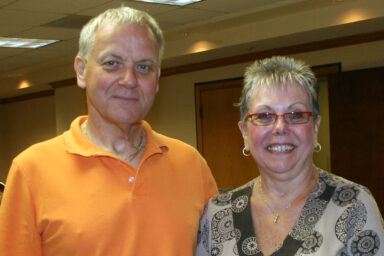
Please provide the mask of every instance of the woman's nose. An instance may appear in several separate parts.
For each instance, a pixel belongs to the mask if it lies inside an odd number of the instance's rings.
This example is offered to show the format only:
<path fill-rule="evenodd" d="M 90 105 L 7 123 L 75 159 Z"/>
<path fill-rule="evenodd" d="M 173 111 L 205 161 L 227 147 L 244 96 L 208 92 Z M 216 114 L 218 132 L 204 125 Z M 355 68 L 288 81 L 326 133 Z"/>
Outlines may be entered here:
<path fill-rule="evenodd" d="M 276 120 L 273 126 L 274 133 L 280 134 L 284 134 L 286 133 L 288 129 L 288 125 L 284 118 L 284 116 L 276 116 Z"/>

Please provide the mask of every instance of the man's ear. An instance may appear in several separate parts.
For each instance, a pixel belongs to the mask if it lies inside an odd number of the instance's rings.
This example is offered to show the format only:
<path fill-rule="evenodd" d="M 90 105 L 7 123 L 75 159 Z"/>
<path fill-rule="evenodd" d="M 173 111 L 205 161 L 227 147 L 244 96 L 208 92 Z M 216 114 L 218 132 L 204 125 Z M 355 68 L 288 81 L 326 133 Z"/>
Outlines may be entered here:
<path fill-rule="evenodd" d="M 74 68 L 76 72 L 77 81 L 77 85 L 81 88 L 86 88 L 86 81 L 85 77 L 86 65 L 86 60 L 79 56 L 76 56 L 74 62 Z"/>
<path fill-rule="evenodd" d="M 159 66 L 158 72 L 157 85 L 156 89 L 156 93 L 158 93 L 159 89 L 159 81 L 161 73 L 161 69 Z"/>

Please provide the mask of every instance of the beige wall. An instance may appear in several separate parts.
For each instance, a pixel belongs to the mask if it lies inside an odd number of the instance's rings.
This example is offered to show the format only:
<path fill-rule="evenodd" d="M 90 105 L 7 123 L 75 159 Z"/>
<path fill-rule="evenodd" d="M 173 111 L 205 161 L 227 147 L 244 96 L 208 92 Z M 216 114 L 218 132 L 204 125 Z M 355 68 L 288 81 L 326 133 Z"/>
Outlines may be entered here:
<path fill-rule="evenodd" d="M 330 136 L 329 117 L 329 113 L 328 90 L 328 84 L 326 78 L 322 78 L 318 80 L 320 89 L 318 99 L 319 103 L 321 120 L 318 137 L 318 141 L 322 148 L 320 152 L 315 152 L 313 162 L 319 167 L 325 170 L 331 171 L 331 151 Z"/>
<path fill-rule="evenodd" d="M 85 94 L 85 90 L 81 89 L 76 85 L 71 85 L 73 86 L 68 86 L 56 89 L 55 90 L 55 102 L 56 124 L 56 134 L 60 134 L 64 132 L 64 131 L 68 129 L 71 122 L 74 118 L 80 115 L 85 115 L 87 112 L 86 99 Z"/>
<path fill-rule="evenodd" d="M 76 86 L 69 86 L 56 89 L 55 95 L 42 97 L 28 100 L 5 104 L 0 104 L 0 118 L 1 122 L 0 131 L 0 181 L 5 181 L 8 170 L 12 160 L 16 155 L 29 146 L 37 142 L 51 138 L 59 134 L 68 129 L 71 121 L 78 115 L 86 114 L 85 92 Z"/>
<path fill-rule="evenodd" d="M 35 143 L 49 138 L 55 136 L 56 132 L 54 98 L 54 96 L 46 96 L 44 97 L 5 104 L 1 105 L 1 124 L 2 128 L 0 136 L 1 147 L 0 151 L 2 155 L 0 166 L 0 181 L 4 181 L 8 171 L 12 158 L 27 147 Z"/>
<path fill-rule="evenodd" d="M 7 170 L 9 167 L 7 163 L 8 163 L 8 157 L 5 155 L 7 154 L 6 149 L 4 128 L 6 127 L 4 124 L 3 118 L 4 114 L 4 105 L 2 104 L 0 104 L 0 181 L 4 181 Z"/>
<path fill-rule="evenodd" d="M 194 92 L 194 87 L 195 83 L 219 80 L 243 76 L 244 68 L 251 63 L 244 63 L 235 65 L 181 74 L 162 78 L 160 82 L 160 90 L 157 96 L 154 106 L 146 119 L 151 123 L 154 128 L 161 132 L 180 139 L 196 147 L 196 138 Z M 384 66 L 384 41 L 376 41 L 378 42 L 368 43 L 351 46 L 311 52 L 291 56 L 302 59 L 312 66 L 322 65 L 341 62 L 343 71 L 367 68 L 380 66 Z"/>
<path fill-rule="evenodd" d="M 57 130 L 58 134 L 68 126 L 72 117 L 82 113 L 84 109 L 83 92 L 75 87 L 57 89 L 54 96 L 0 105 L 0 144 L 0 180 L 4 181 L 11 159 L 20 151 L 31 144 L 55 135 Z M 243 75 L 244 69 L 249 63 L 234 65 L 199 71 L 165 77 L 161 79 L 159 92 L 153 108 L 146 119 L 154 129 L 169 136 L 174 137 L 196 146 L 195 106 L 194 89 L 195 83 L 239 77 Z M 312 52 L 293 56 L 304 60 L 313 66 L 341 62 L 343 70 L 349 70 L 380 66 L 384 66 L 384 40 L 375 42 Z"/>
<path fill-rule="evenodd" d="M 169 136 L 182 140 L 196 147 L 196 132 L 195 105 L 194 84 L 199 82 L 220 80 L 237 77 L 241 77 L 246 64 L 241 64 L 188 73 L 166 77 L 161 79 L 160 84 L 160 89 L 153 107 L 146 119 L 146 120 L 150 122 L 154 129 Z"/>

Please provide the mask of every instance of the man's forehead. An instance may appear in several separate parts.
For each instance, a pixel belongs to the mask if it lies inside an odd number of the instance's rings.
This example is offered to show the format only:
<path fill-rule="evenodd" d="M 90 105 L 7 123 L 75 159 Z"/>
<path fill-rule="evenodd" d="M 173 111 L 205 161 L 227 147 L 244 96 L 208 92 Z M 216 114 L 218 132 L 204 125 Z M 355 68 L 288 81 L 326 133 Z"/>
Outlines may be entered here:
<path fill-rule="evenodd" d="M 140 55 L 146 53 L 142 58 L 151 58 L 154 62 L 159 63 L 159 46 L 154 34 L 148 25 L 144 24 L 131 23 L 115 24 L 104 21 L 99 27 L 96 32 L 91 53 L 91 56 L 98 58 L 102 56 L 114 54 L 120 55 L 123 53 L 112 45 L 116 45 L 116 41 L 126 45 L 130 40 L 126 41 L 124 37 L 128 39 L 132 36 L 141 40 L 145 37 L 153 42 L 149 44 L 149 41 L 143 41 L 138 45 L 136 46 L 145 51 L 136 51 L 137 55 Z M 148 54 L 148 48 L 152 53 L 156 56 L 148 55 Z M 97 57 L 93 54 L 97 53 Z"/>
<path fill-rule="evenodd" d="M 105 39 L 110 40 L 114 38 L 116 36 L 118 36 L 117 32 L 120 33 L 126 33 L 127 35 L 128 36 L 133 35 L 137 36 L 138 35 L 143 35 L 147 37 L 147 38 L 151 40 L 159 47 L 158 43 L 155 36 L 153 32 L 148 25 L 144 24 L 130 23 L 119 24 L 107 23 L 102 23 L 96 31 L 95 36 L 95 41 L 96 41 L 102 38 L 103 38 L 104 41 Z"/>
<path fill-rule="evenodd" d="M 96 34 L 100 32 L 111 31 L 115 31 L 115 30 L 123 28 L 123 29 L 130 28 L 137 28 L 145 30 L 150 34 L 153 35 L 153 34 L 150 28 L 147 24 L 142 24 L 130 22 L 121 23 L 113 21 L 108 20 L 104 20 L 98 27 L 96 31 L 95 30 Z"/>

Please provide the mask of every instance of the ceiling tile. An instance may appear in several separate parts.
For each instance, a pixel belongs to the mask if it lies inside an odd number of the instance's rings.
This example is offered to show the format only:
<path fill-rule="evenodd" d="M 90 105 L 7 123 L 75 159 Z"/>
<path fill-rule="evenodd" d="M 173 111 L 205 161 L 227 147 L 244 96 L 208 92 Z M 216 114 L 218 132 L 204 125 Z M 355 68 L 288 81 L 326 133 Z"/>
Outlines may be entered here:
<path fill-rule="evenodd" d="M 144 11 L 148 13 L 153 16 L 153 15 L 166 12 L 180 8 L 180 7 L 173 6 L 169 5 L 163 5 L 150 3 L 146 3 L 127 1 L 112 1 L 102 5 L 96 6 L 87 10 L 82 11 L 78 14 L 86 15 L 95 16 L 104 11 L 110 8 L 117 8 L 123 5 L 126 6 L 136 9 Z"/>
<path fill-rule="evenodd" d="M 0 24 L 0 35 L 4 37 L 13 37 L 13 35 L 17 33 L 25 30 L 31 28 L 31 27 L 24 25 L 13 25 L 1 26 Z"/>
<path fill-rule="evenodd" d="M 23 11 L 4 10 L 0 9 L 0 24 L 6 24 L 11 26 L 18 25 L 23 25 L 28 27 L 41 25 L 63 17 L 65 16 L 63 15 L 56 14 L 50 13 L 42 13 Z"/>
<path fill-rule="evenodd" d="M 6 65 L 0 65 L 0 73 L 3 72 L 11 70 L 19 69 L 20 68 L 25 67 L 26 63 L 29 63 L 29 59 L 28 61 L 24 56 L 23 58 L 23 54 L 19 54 L 11 57 L 3 58 L 1 60 L 2 62 L 6 62 Z"/>
<path fill-rule="evenodd" d="M 4 67 L 4 65 L 0 65 L 0 72 L 13 69 L 20 68 L 27 65 L 33 65 L 40 64 L 47 61 L 64 56 L 70 55 L 74 58 L 77 52 L 77 44 L 72 41 L 60 42 L 56 44 L 49 45 L 38 49 L 29 49 L 26 51 L 21 51 L 11 56 L 6 58 L 1 58 L 7 62 L 7 67 Z M 41 57 L 44 56 L 44 58 Z"/>
<path fill-rule="evenodd" d="M 227 13 L 232 13 L 234 12 L 247 10 L 261 7 L 262 6 L 269 5 L 275 2 L 282 1 L 284 0 L 240 0 L 242 1 L 236 0 L 238 1 L 232 0 L 204 0 L 206 1 L 199 2 L 189 5 L 189 7 L 198 9 L 209 10 L 219 11 Z M 243 7 L 246 6 L 246 8 Z"/>
<path fill-rule="evenodd" d="M 222 14 L 222 13 L 210 11 L 193 9 L 189 8 L 181 8 L 176 10 L 164 13 L 158 15 L 154 15 L 154 18 L 160 22 L 168 23 L 172 23 L 176 24 L 185 25 L 195 22 L 199 22 L 202 20 L 206 20 Z"/>
<path fill-rule="evenodd" d="M 22 48 L 10 48 L 0 47 L 0 60 L 13 56 L 21 54 L 29 50 L 30 49 Z M 0 65 L 0 66 L 4 66 L 2 65 Z"/>
<path fill-rule="evenodd" d="M 94 7 L 106 3 L 111 2 L 111 0 L 78 0 L 74 1 L 62 0 L 19 0 L 17 1 L 13 1 L 14 3 L 5 7 L 6 9 L 13 10 L 19 10 L 37 12 L 47 12 L 63 14 L 76 13 L 80 11 Z"/>
<path fill-rule="evenodd" d="M 178 27 L 179 25 L 180 24 L 170 23 L 159 21 L 159 25 L 163 31 L 168 30 L 174 29 Z"/>
<path fill-rule="evenodd" d="M 12 37 L 25 38 L 47 39 L 62 40 L 66 40 L 74 38 L 79 36 L 79 30 L 77 29 L 55 28 L 47 27 L 37 27 L 23 31 L 19 33 L 15 33 Z"/>
<path fill-rule="evenodd" d="M 0 8 L 3 8 L 7 6 L 13 2 L 15 1 L 13 0 L 0 0 Z"/>
<path fill-rule="evenodd" d="M 42 25 L 42 26 L 47 27 L 64 28 L 81 29 L 92 17 L 93 16 L 77 15 L 73 15 L 73 14 L 50 22 Z"/>

